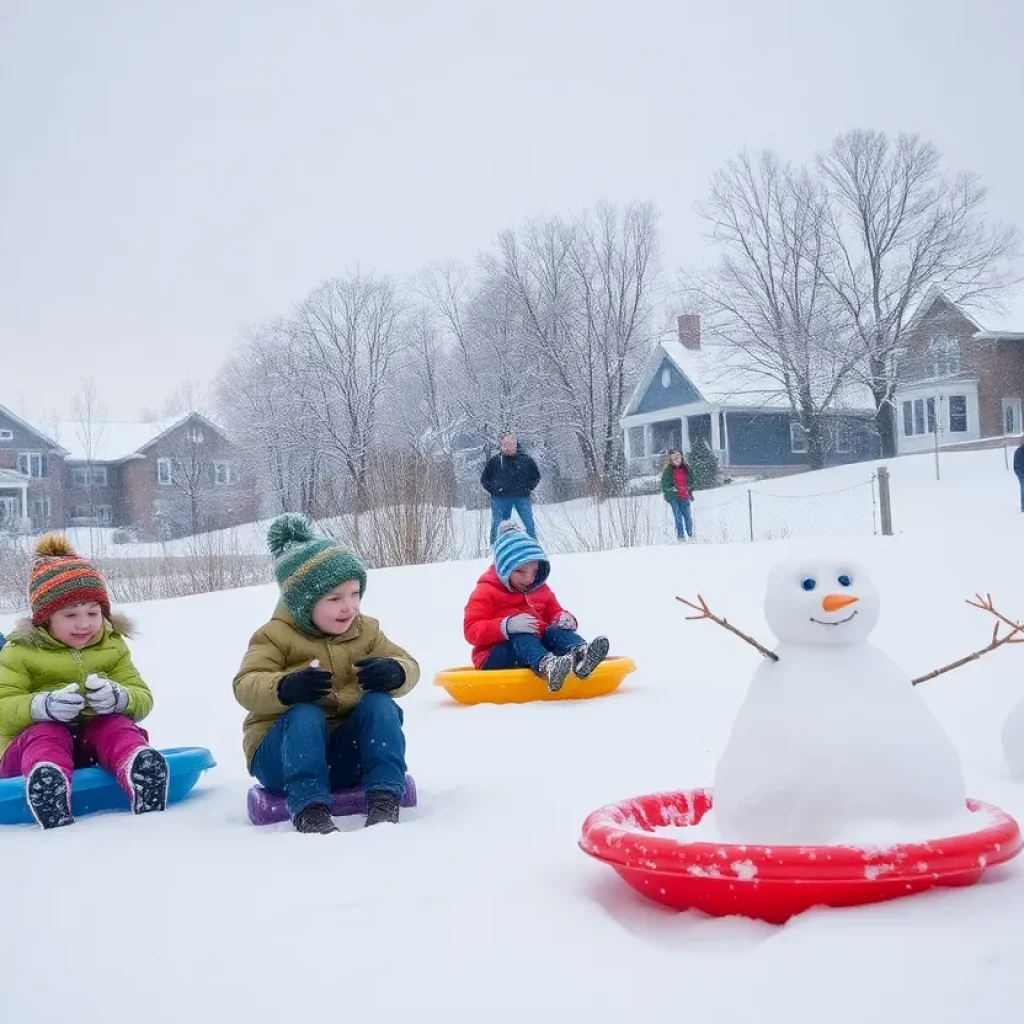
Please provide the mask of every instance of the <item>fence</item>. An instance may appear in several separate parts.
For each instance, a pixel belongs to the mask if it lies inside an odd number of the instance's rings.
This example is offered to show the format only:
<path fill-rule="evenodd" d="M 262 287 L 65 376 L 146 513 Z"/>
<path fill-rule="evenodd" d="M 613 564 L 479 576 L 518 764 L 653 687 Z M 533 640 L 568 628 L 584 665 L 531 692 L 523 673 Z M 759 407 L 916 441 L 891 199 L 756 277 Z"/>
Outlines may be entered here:
<path fill-rule="evenodd" d="M 700 543 L 745 543 L 799 537 L 891 533 L 887 472 L 884 467 L 868 479 L 833 491 L 798 493 L 780 491 L 778 481 L 698 492 L 694 505 L 695 539 Z M 93 558 L 106 576 L 114 602 L 145 601 L 272 582 L 272 567 L 265 543 L 265 523 L 155 545 L 89 545 Z M 356 517 L 348 516 L 320 523 L 321 529 L 358 552 L 372 568 L 486 557 L 489 553 L 490 510 L 453 509 L 430 501 L 393 495 L 388 502 Z M 585 499 L 535 507 L 539 534 L 546 549 L 553 555 L 675 543 L 671 512 L 660 494 L 600 499 Z M 0 612 L 17 611 L 25 606 L 25 590 L 30 561 L 30 538 L 0 535 Z M 800 486 L 805 477 L 793 477 L 790 486 Z"/>

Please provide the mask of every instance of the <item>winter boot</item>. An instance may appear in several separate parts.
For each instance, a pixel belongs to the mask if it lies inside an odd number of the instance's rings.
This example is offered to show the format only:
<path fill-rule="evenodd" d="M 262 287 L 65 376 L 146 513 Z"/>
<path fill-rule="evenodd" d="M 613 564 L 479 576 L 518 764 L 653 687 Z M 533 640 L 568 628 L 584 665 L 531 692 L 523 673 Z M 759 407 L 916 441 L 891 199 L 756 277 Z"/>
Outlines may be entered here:
<path fill-rule="evenodd" d="M 26 781 L 26 800 L 36 822 L 45 830 L 72 824 L 74 820 L 70 808 L 70 791 L 67 779 L 58 767 L 48 762 L 42 762 L 33 768 Z"/>
<path fill-rule="evenodd" d="M 541 661 L 538 668 L 546 680 L 549 691 L 553 693 L 561 689 L 569 673 L 573 670 L 574 658 L 573 654 L 559 655 L 548 654 Z"/>
<path fill-rule="evenodd" d="M 124 773 L 128 788 L 132 812 L 137 815 L 149 812 L 165 810 L 167 804 L 169 784 L 169 772 L 166 760 L 160 752 L 150 747 L 141 747 L 132 754 L 125 767 Z"/>
<path fill-rule="evenodd" d="M 323 804 L 311 804 L 297 813 L 292 821 L 296 832 L 312 834 L 329 834 L 339 831 L 332 820 L 329 808 Z"/>
<path fill-rule="evenodd" d="M 399 820 L 399 801 L 388 791 L 376 791 L 368 794 L 368 811 L 365 825 L 370 826 L 385 823 L 397 824 Z"/>
<path fill-rule="evenodd" d="M 582 645 L 574 650 L 573 655 L 574 659 L 573 670 L 578 679 L 587 679 L 608 655 L 610 647 L 609 640 L 602 636 L 596 638 L 588 644 Z"/>

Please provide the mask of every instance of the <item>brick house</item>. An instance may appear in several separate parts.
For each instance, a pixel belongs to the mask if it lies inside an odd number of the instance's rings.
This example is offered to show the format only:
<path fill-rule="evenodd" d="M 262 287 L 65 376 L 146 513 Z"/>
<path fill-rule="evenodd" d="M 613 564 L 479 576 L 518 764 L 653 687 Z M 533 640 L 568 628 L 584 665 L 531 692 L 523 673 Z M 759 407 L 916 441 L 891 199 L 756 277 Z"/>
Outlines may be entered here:
<path fill-rule="evenodd" d="M 170 421 L 147 423 L 99 421 L 95 423 L 65 422 L 56 424 L 50 434 L 31 426 L 0 406 L 0 521 L 35 531 L 88 526 L 126 528 L 146 540 L 176 537 L 251 521 L 257 517 L 258 499 L 251 482 L 243 475 L 241 453 L 221 429 L 196 412 Z"/>
<path fill-rule="evenodd" d="M 989 330 L 952 302 L 937 287 L 930 290 L 907 325 L 907 342 L 898 386 L 894 397 L 898 426 L 898 452 L 902 454 L 928 450 L 935 446 L 937 432 L 940 446 L 1021 435 L 1024 394 L 1024 331 Z"/>

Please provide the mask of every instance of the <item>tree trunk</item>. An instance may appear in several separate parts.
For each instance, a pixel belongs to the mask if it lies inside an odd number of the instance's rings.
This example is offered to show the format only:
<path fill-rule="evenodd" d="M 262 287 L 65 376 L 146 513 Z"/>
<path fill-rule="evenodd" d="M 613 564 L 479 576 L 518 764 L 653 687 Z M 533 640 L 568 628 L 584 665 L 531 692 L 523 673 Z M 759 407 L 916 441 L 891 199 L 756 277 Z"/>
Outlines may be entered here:
<path fill-rule="evenodd" d="M 874 419 L 880 442 L 880 457 L 885 458 L 891 458 L 897 455 L 897 435 L 895 411 L 892 402 L 885 398 L 880 403 L 876 397 L 876 411 Z"/>

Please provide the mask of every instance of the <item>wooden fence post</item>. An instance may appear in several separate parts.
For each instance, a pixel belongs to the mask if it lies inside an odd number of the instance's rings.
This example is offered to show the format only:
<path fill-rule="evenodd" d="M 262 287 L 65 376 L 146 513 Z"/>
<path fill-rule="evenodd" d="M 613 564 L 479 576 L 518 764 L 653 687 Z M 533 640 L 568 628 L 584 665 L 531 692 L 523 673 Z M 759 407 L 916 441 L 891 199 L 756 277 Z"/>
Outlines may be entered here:
<path fill-rule="evenodd" d="M 754 543 L 754 523 L 753 516 L 752 493 L 749 487 L 747 492 L 748 500 L 748 517 L 750 541 Z"/>
<path fill-rule="evenodd" d="M 882 536 L 893 536 L 890 479 L 888 467 L 882 466 L 877 470 L 880 514 Z"/>

